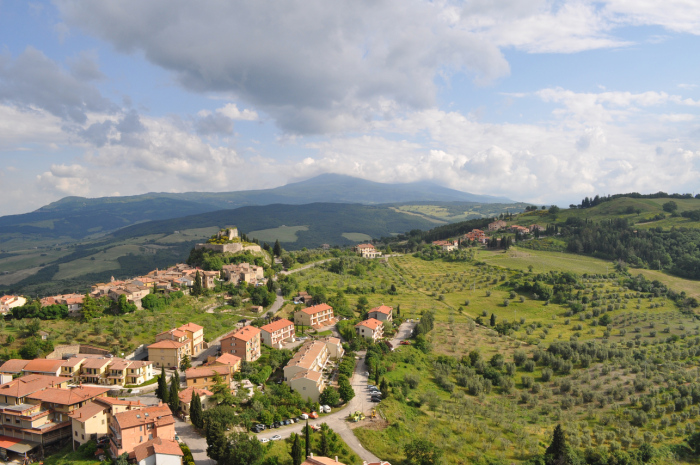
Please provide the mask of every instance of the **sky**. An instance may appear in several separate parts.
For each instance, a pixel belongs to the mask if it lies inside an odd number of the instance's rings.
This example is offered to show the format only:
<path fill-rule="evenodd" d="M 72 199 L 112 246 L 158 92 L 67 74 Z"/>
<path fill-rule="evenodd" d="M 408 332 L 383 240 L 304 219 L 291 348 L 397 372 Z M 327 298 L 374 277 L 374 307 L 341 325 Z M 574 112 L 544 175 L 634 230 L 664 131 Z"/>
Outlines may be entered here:
<path fill-rule="evenodd" d="M 578 203 L 585 196 L 632 192 L 700 192 L 700 0 L 616 0 L 600 1 L 494 0 L 444 1 L 393 0 L 215 1 L 153 0 L 23 2 L 0 0 L 0 216 L 27 212 L 67 196 L 121 196 L 155 192 L 224 191 L 270 188 L 332 172 L 388 183 L 430 180 L 445 187 L 545 205 Z"/>

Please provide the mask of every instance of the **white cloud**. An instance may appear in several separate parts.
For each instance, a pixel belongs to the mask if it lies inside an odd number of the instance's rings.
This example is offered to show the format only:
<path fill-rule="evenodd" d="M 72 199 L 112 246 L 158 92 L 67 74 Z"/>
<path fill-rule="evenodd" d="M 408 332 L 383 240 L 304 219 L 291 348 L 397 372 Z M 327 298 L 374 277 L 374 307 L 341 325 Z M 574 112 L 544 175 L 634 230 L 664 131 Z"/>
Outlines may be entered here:
<path fill-rule="evenodd" d="M 242 110 L 244 111 L 239 110 L 236 104 L 230 103 L 223 107 L 216 110 L 219 113 L 233 120 L 257 121 L 259 115 L 254 111 L 247 109 Z"/>

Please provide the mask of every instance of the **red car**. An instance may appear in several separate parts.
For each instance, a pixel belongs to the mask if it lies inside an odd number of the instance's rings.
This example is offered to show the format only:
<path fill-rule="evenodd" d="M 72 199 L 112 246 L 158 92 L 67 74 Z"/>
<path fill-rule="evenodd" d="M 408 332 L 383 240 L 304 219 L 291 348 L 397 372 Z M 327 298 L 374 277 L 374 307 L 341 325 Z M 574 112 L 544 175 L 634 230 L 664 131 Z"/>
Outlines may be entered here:
<path fill-rule="evenodd" d="M 319 418 L 319 417 L 318 413 L 314 411 L 309 414 L 309 418 L 315 419 Z"/>
<path fill-rule="evenodd" d="M 400 341 L 400 345 L 410 345 L 412 344 L 408 341 L 403 340 L 405 341 Z"/>

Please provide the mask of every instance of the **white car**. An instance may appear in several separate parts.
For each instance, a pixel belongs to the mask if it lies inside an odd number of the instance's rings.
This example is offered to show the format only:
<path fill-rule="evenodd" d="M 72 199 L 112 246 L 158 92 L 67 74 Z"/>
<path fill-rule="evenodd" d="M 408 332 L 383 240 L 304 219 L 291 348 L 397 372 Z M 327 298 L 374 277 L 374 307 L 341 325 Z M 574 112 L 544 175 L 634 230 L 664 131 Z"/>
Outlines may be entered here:
<path fill-rule="evenodd" d="M 269 439 L 267 438 L 259 438 L 259 440 L 261 443 L 265 443 L 269 442 Z"/>
<path fill-rule="evenodd" d="M 280 435 L 275 435 L 270 438 L 273 441 L 281 440 L 282 439 Z"/>

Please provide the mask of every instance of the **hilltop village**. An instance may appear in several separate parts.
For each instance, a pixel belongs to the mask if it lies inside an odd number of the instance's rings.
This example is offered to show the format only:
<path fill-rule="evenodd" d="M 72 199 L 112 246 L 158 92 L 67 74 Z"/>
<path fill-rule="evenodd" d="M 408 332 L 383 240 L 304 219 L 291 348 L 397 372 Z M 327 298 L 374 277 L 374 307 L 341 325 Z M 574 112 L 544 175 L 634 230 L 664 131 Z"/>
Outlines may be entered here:
<path fill-rule="evenodd" d="M 494 266 L 485 261 L 511 257 L 506 251 L 515 243 L 534 248 L 557 241 L 558 228 L 531 223 L 527 216 L 478 221 L 456 235 L 425 233 L 421 245 L 408 255 L 416 236 L 398 237 L 399 242 L 371 241 L 343 250 L 326 246 L 314 251 L 285 252 L 280 246 L 248 242 L 231 226 L 194 247 L 187 261 L 131 278 L 93 284 L 88 292 L 34 298 L 16 295 L 2 297 L 3 327 L 27 339 L 15 350 L 5 349 L 0 371 L 0 456 L 25 462 L 61 453 L 66 457 L 144 464 L 235 463 L 248 454 L 258 457 L 254 463 L 331 464 L 396 464 L 413 453 L 434 458 L 464 456 L 458 439 L 443 447 L 431 433 L 431 441 L 412 436 L 397 450 L 373 439 L 391 434 L 392 416 L 418 412 L 440 426 L 471 409 L 487 419 L 503 410 L 499 395 L 515 409 L 535 410 L 555 396 L 557 417 L 586 413 L 584 407 L 595 399 L 606 413 L 612 393 L 572 391 L 570 377 L 594 363 L 581 355 L 575 365 L 539 349 L 543 343 L 561 352 L 565 340 L 604 344 L 611 357 L 624 357 L 617 347 L 641 351 L 646 341 L 627 335 L 628 307 L 647 301 L 652 312 L 660 312 L 672 301 L 683 310 L 693 306 L 693 298 L 641 277 L 632 279 L 620 265 L 592 262 L 580 274 L 546 269 L 531 259 L 521 269 Z M 672 313 L 669 309 L 650 318 L 665 322 L 664 332 L 691 348 L 695 340 L 686 326 L 690 313 Z M 537 456 L 538 446 L 524 434 L 521 447 L 501 440 L 509 456 Z M 79 326 L 91 334 L 77 334 L 62 324 Z M 569 322 L 575 314 L 592 329 Z M 18 347 L 12 335 L 4 337 L 5 346 Z M 627 444 L 641 443 L 641 433 Z M 540 427 L 531 436 L 544 434 Z"/>

